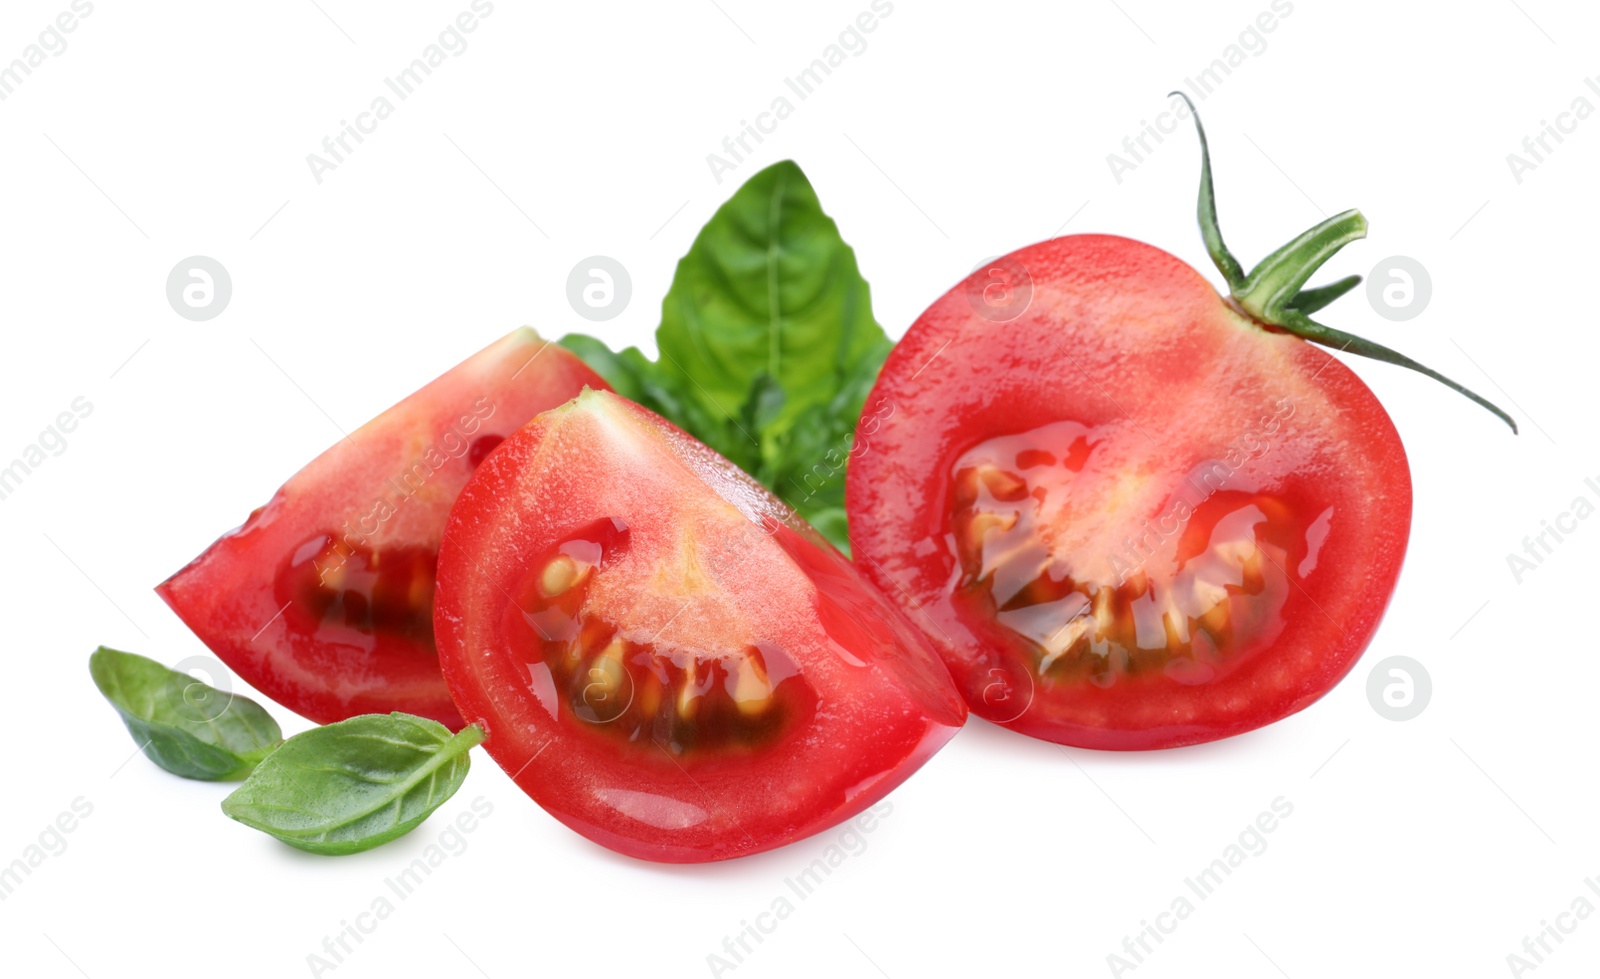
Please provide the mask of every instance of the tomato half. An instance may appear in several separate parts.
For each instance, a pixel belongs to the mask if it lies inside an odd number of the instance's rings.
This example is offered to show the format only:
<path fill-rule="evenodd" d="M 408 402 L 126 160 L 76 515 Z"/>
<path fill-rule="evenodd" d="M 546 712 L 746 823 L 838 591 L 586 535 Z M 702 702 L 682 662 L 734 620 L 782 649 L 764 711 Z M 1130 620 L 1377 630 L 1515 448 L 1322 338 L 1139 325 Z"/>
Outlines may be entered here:
<path fill-rule="evenodd" d="M 1039 243 L 992 263 L 932 304 L 893 351 L 867 404 L 846 486 L 854 549 L 868 576 L 905 604 L 939 649 L 974 712 L 1014 730 L 1061 743 L 1107 749 L 1153 748 L 1209 741 L 1255 728 L 1307 707 L 1349 671 L 1373 635 L 1397 580 L 1410 528 L 1411 486 L 1405 452 L 1391 421 L 1370 390 L 1330 353 L 1242 314 L 1193 269 L 1160 249 L 1118 237 L 1084 234 Z M 1031 288 L 1031 303 L 1012 302 L 1012 290 Z"/>
<path fill-rule="evenodd" d="M 156 590 L 201 640 L 242 677 L 273 700 L 321 724 L 365 713 L 403 711 L 428 717 L 457 729 L 462 726 L 440 672 L 432 631 L 435 564 L 439 541 L 450 507 L 475 467 L 508 436 L 537 414 L 604 382 L 572 354 L 525 328 L 506 336 L 419 390 L 323 453 L 283 485 L 267 503 Z"/>
<path fill-rule="evenodd" d="M 919 631 L 831 545 L 740 469 L 658 416 L 611 393 L 587 392 L 512 436 L 472 477 L 452 512 L 441 549 L 435 623 L 443 669 L 463 717 L 487 728 L 487 751 L 537 803 L 579 833 L 621 853 L 669 863 L 717 860 L 771 849 L 850 818 L 892 790 L 956 733 L 967 712 L 947 673 Z"/>

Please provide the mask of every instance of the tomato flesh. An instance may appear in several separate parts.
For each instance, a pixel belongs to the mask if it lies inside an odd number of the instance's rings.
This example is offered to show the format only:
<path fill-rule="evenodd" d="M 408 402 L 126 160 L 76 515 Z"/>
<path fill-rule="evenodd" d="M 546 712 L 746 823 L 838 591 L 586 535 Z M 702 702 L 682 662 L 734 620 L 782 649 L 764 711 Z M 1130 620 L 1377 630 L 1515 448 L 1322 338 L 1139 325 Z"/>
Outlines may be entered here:
<path fill-rule="evenodd" d="M 945 295 L 920 317 L 885 365 L 856 438 L 862 446 L 848 474 L 847 503 L 856 553 L 867 573 L 910 611 L 945 659 L 974 713 L 1024 733 L 1067 744 L 1114 749 L 1155 748 L 1207 741 L 1247 731 L 1308 706 L 1347 673 L 1371 638 L 1398 577 L 1410 521 L 1410 476 L 1398 434 L 1369 389 L 1327 352 L 1241 316 L 1189 267 L 1157 249 L 1124 239 L 1086 234 L 1034 245 L 993 264 L 1031 277 L 1032 304 L 1006 321 L 986 315 L 979 297 L 987 269 Z"/>
<path fill-rule="evenodd" d="M 412 547 L 374 548 L 342 545 L 332 534 L 319 533 L 294 550 L 274 578 L 274 590 L 290 633 L 313 639 L 326 627 L 345 627 L 364 635 L 383 634 L 406 638 L 419 644 L 432 645 L 432 597 L 436 554 L 430 549 Z"/>
<path fill-rule="evenodd" d="M 819 535 L 735 466 L 647 410 L 609 393 L 588 392 L 509 438 L 469 482 L 450 518 L 440 555 L 435 622 L 445 674 L 463 717 L 487 728 L 486 749 L 537 803 L 589 839 L 629 855 L 669 862 L 719 860 L 781 846 L 854 816 L 911 774 L 960 728 L 967 710 L 937 656 L 914 626 Z"/>
<path fill-rule="evenodd" d="M 267 504 L 156 590 L 193 631 L 239 675 L 277 702 L 321 724 L 364 713 L 403 711 L 435 719 L 455 729 L 463 726 L 439 670 L 432 625 L 437 551 L 448 510 L 473 470 L 509 435 L 536 414 L 574 397 L 585 385 L 602 389 L 606 384 L 570 353 L 525 328 L 510 334 L 416 392 L 323 453 L 288 481 Z"/>
<path fill-rule="evenodd" d="M 776 642 L 752 642 L 741 648 L 690 648 L 632 636 L 600 608 L 589 606 L 591 586 L 609 561 L 614 567 L 628 542 L 627 524 L 615 518 L 580 533 L 535 561 L 525 582 L 512 592 L 521 599 L 506 606 L 502 627 L 509 643 L 526 655 L 531 681 L 545 698 L 562 698 L 566 709 L 597 732 L 649 753 L 658 745 L 677 758 L 695 752 L 750 750 L 778 740 L 815 711 L 816 695 L 799 677 L 799 668 Z"/>

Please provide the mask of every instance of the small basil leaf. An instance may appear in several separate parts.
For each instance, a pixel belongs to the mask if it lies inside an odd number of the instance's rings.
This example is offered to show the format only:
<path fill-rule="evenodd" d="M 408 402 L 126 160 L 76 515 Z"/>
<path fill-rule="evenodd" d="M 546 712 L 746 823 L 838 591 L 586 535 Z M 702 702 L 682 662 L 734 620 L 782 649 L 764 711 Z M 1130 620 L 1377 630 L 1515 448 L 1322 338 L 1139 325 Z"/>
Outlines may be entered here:
<path fill-rule="evenodd" d="M 249 779 L 221 803 L 225 815 L 300 849 L 319 854 L 342 855 L 365 851 L 406 834 L 458 791 L 469 769 L 468 751 L 484 739 L 483 729 L 470 725 L 456 735 L 434 720 L 397 712 L 358 716 L 296 735 L 259 765 Z"/>
<path fill-rule="evenodd" d="M 183 777 L 204 780 L 241 780 L 282 741 L 282 730 L 270 715 L 255 701 L 214 688 L 142 656 L 101 647 L 90 658 L 90 673 L 97 687 L 118 712 L 128 730 L 145 755 L 161 767 Z"/>
<path fill-rule="evenodd" d="M 646 396 L 640 365 L 646 370 L 653 370 L 655 366 L 633 347 L 620 354 L 614 352 L 601 340 L 582 334 L 569 334 L 557 341 L 560 345 L 575 354 L 597 373 L 619 394 L 635 402 L 643 403 Z"/>

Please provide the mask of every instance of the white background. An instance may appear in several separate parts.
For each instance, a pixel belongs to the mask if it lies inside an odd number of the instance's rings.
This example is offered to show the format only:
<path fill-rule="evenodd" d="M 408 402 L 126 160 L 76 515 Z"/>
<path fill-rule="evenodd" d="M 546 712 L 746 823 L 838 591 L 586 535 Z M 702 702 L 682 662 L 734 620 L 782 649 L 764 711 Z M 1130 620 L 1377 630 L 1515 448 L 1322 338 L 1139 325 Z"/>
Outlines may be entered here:
<path fill-rule="evenodd" d="M 94 811 L 0 907 L 0 953 L 11 976 L 293 976 L 476 796 L 495 807 L 470 840 L 330 975 L 711 975 L 706 957 L 772 903 L 841 830 L 733 864 L 672 868 L 631 861 L 589 844 L 548 817 L 482 755 L 460 794 L 410 837 L 357 857 L 311 858 L 229 821 L 216 808 L 231 786 L 176 779 L 144 760 L 89 681 L 86 657 L 101 642 L 173 662 L 205 651 L 150 590 L 336 438 L 517 324 L 647 345 L 677 257 L 737 183 L 776 159 L 798 159 L 857 252 L 881 321 L 893 336 L 978 262 L 1061 232 L 1114 232 L 1160 245 L 1210 274 L 1192 216 L 1199 155 L 1191 132 L 1179 130 L 1118 183 L 1106 158 L 1266 9 L 1267 1 L 896 4 L 853 56 L 719 186 L 705 160 L 868 6 L 867 0 L 532 5 L 502 0 L 446 64 L 318 185 L 305 160 L 468 5 L 468 1 L 120 4 L 102 1 L 1 105 L 0 274 L 5 298 L 0 460 L 12 459 L 79 395 L 94 414 L 0 506 L 4 538 L 6 788 L 0 812 L 0 864 L 11 861 L 80 796 Z M 1518 585 L 1505 560 L 1600 477 L 1594 417 L 1594 274 L 1600 120 L 1587 119 L 1518 183 L 1505 158 L 1581 95 L 1599 65 L 1594 8 L 1539 0 L 1441 4 L 1296 0 L 1267 42 L 1200 104 L 1212 141 L 1224 231 L 1246 265 L 1329 212 L 1360 205 L 1373 231 L 1329 266 L 1329 279 L 1405 254 L 1430 270 L 1434 297 L 1419 318 L 1392 324 L 1357 291 L 1323 314 L 1329 323 L 1398 347 L 1502 403 L 1522 422 L 1521 437 L 1446 389 L 1386 364 L 1353 363 L 1391 411 L 1414 467 L 1415 513 L 1409 557 L 1384 626 L 1351 677 L 1302 715 L 1222 744 L 1133 756 L 1060 749 L 975 721 L 902 789 L 866 843 L 728 976 L 1111 975 L 1107 960 L 1280 795 L 1294 814 L 1132 974 L 1139 976 L 1506 976 L 1508 954 L 1569 906 L 1600 867 L 1594 824 L 1595 571 L 1600 519 L 1589 519 Z M 232 304 L 210 323 L 179 319 L 163 294 L 168 271 L 188 255 L 214 256 L 232 272 Z M 598 327 L 573 315 L 564 286 L 575 263 L 601 253 L 631 270 L 634 301 Z M 1383 720 L 1364 692 L 1373 664 L 1402 653 L 1425 664 L 1434 699 L 1414 721 Z M 8 0 L 0 14 L 0 62 L 18 56 L 68 1 Z M 1592 975 L 1600 964 L 1600 916 L 1581 921 L 1536 971 L 1544 977 Z"/>

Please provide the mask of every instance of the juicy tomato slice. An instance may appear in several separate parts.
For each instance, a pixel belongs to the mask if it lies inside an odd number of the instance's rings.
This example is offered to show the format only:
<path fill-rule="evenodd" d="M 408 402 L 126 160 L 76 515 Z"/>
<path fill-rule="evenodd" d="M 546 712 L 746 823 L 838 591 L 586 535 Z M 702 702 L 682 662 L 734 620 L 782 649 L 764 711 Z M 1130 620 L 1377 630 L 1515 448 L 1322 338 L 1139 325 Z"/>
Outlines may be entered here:
<path fill-rule="evenodd" d="M 940 660 L 917 629 L 818 534 L 736 466 L 648 410 L 610 393 L 586 392 L 572 403 L 542 415 L 506 442 L 469 481 L 451 515 L 440 556 L 435 622 L 444 673 L 464 719 L 485 726 L 487 751 L 538 804 L 587 838 L 628 855 L 672 863 L 717 860 L 771 849 L 848 819 L 888 793 L 954 735 L 967 713 Z"/>
<path fill-rule="evenodd" d="M 1025 734 L 1066 744 L 1109 749 L 1155 748 L 1209 741 L 1259 727 L 1310 705 L 1349 671 L 1375 631 L 1398 577 L 1409 530 L 1412 486 L 1400 438 L 1370 389 L 1328 352 L 1239 315 L 1195 270 L 1158 249 L 1117 237 L 1084 235 L 1037 244 L 990 264 L 929 307 L 891 354 L 867 403 L 847 479 L 847 506 L 857 560 L 887 594 L 900 600 L 939 649 L 974 713 Z M 1025 293 L 1031 281 L 1031 302 L 1020 312 L 992 300 Z"/>
<path fill-rule="evenodd" d="M 570 399 L 585 387 L 605 388 L 604 381 L 568 352 L 525 327 L 503 338 L 397 404 L 323 453 L 282 486 L 270 502 L 156 589 L 199 638 L 243 678 L 272 699 L 321 724 L 365 713 L 400 711 L 426 716 L 459 730 L 462 724 L 440 673 L 432 626 L 435 566 L 440 539 L 450 507 L 475 467 L 534 415 Z"/>

